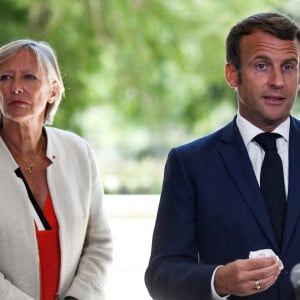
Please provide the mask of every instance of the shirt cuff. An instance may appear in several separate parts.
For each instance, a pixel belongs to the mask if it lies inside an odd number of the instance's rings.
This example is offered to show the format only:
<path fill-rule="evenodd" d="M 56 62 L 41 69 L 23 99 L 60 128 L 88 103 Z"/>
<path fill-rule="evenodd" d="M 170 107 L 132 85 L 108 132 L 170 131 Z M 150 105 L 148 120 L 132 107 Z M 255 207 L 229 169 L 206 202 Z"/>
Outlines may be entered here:
<path fill-rule="evenodd" d="M 215 274 L 217 270 L 220 266 L 218 266 L 214 271 L 212 275 L 211 284 L 211 288 L 212 300 L 216 300 L 229 299 L 227 298 L 231 295 L 227 295 L 222 297 L 218 295 L 215 289 L 214 284 Z"/>

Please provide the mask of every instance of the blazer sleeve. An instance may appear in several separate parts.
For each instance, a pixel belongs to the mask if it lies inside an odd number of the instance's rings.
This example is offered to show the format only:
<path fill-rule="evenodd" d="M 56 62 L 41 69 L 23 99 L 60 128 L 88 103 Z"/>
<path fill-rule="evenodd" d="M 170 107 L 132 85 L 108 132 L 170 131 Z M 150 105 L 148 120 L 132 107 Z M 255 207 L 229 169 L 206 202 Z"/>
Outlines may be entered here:
<path fill-rule="evenodd" d="M 212 265 L 202 264 L 199 256 L 197 244 L 197 221 L 195 192 L 193 188 L 192 183 L 179 150 L 175 148 L 169 154 L 166 164 L 162 191 L 153 236 L 151 256 L 149 264 L 145 274 L 145 283 L 153 299 L 166 300 L 172 299 L 175 300 L 188 300 L 210 299 L 211 295 L 211 279 L 216 265 Z"/>
<path fill-rule="evenodd" d="M 22 291 L 17 287 L 14 285 L 4 277 L 3 273 L 0 273 L 0 299 L 12 300 L 17 299 L 30 300 L 34 300 L 34 298 L 33 298 Z"/>
<path fill-rule="evenodd" d="M 91 163 L 90 166 L 92 174 L 92 190 L 90 202 L 90 207 L 88 225 L 83 249 L 76 274 L 73 280 L 70 288 L 65 296 L 72 296 L 77 299 L 94 300 L 104 300 L 104 287 L 106 280 L 108 267 L 112 260 L 112 244 L 111 233 L 108 225 L 108 221 L 103 209 L 103 190 L 98 171 L 97 164 L 91 149 L 88 147 L 89 154 Z"/>

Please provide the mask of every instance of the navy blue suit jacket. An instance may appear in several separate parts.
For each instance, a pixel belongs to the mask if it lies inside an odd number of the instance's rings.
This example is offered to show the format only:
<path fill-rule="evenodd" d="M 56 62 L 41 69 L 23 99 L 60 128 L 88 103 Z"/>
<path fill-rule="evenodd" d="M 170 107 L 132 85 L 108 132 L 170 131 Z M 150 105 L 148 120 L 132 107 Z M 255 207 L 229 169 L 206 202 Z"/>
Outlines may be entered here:
<path fill-rule="evenodd" d="M 210 285 L 213 271 L 217 266 L 239 259 L 249 258 L 249 251 L 270 248 L 279 256 L 285 267 L 274 286 L 262 293 L 242 298 L 241 299 L 281 300 L 295 300 L 295 295 L 289 278 L 292 267 L 300 261 L 300 122 L 291 117 L 289 148 L 289 184 L 286 217 L 282 244 L 279 248 L 268 213 L 245 146 L 243 142 L 235 120 L 230 123 L 225 127 L 212 134 L 185 145 L 172 149 L 169 154 L 165 169 L 165 173 L 162 191 L 153 237 L 152 249 L 150 262 L 145 275 L 145 282 L 150 293 L 154 299 L 163 300 L 211 300 L 211 289 Z M 230 299 L 240 299 L 239 297 L 231 296 Z"/>

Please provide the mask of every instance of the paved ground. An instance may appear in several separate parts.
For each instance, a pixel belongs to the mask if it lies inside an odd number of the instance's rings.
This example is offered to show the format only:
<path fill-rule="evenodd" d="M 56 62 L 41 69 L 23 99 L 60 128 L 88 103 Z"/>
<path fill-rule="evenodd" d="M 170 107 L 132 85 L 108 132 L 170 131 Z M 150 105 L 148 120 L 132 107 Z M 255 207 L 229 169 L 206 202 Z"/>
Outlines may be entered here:
<path fill-rule="evenodd" d="M 151 300 L 144 283 L 144 273 L 149 259 L 152 234 L 158 203 L 159 196 L 155 195 L 107 195 L 105 199 L 105 205 L 109 220 L 114 242 L 114 261 L 109 274 L 109 278 L 107 288 L 107 300 Z"/>

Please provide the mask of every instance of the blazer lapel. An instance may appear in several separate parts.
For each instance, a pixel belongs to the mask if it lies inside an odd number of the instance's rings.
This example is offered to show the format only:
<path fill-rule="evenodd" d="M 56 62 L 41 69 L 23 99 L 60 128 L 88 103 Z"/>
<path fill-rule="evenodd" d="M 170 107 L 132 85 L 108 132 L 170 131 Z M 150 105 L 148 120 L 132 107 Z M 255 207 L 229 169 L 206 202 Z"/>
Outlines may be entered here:
<path fill-rule="evenodd" d="M 228 171 L 244 200 L 253 214 L 262 230 L 273 246 L 275 250 L 279 249 L 275 234 L 271 223 L 269 217 L 259 186 L 257 182 L 251 162 L 248 153 L 236 124 L 235 120 L 225 128 L 223 136 L 223 144 L 220 148 L 220 152 Z"/>
<path fill-rule="evenodd" d="M 286 213 L 286 218 L 284 230 L 283 237 L 282 251 L 284 251 L 288 245 L 290 240 L 293 236 L 295 229 L 295 227 L 300 217 L 300 156 L 299 152 L 300 146 L 300 126 L 299 121 L 291 117 L 291 123 L 289 139 L 289 178 L 288 195 Z"/>

